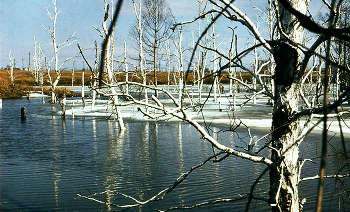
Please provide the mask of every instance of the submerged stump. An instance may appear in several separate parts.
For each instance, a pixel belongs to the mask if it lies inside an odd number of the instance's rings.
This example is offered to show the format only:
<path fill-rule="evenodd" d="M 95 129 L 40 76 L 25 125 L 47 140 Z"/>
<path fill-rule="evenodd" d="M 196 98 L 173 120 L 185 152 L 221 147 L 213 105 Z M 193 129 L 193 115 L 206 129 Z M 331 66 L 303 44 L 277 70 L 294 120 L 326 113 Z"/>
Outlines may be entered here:
<path fill-rule="evenodd" d="M 26 119 L 26 109 L 27 108 L 23 107 L 21 109 L 21 118 L 22 120 Z"/>

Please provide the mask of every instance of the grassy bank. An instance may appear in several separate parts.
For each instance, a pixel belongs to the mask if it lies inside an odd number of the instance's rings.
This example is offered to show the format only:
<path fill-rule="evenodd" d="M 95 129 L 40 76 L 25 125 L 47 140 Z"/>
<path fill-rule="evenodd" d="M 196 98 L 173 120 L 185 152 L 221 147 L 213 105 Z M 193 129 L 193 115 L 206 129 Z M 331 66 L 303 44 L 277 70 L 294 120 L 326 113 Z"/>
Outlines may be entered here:
<path fill-rule="evenodd" d="M 14 74 L 14 80 L 12 83 L 8 70 L 0 70 L 0 98 L 19 98 L 24 95 L 25 95 L 27 91 L 31 90 L 32 86 L 33 86 L 34 80 L 30 75 L 30 72 L 24 71 L 26 72 L 19 72 L 19 70 L 15 70 L 13 74 Z"/>
<path fill-rule="evenodd" d="M 6 99 L 7 98 L 20 98 L 24 96 L 27 96 L 29 91 L 37 91 L 34 87 L 39 85 L 35 80 L 34 72 L 32 71 L 15 69 L 13 72 L 14 79 L 15 80 L 11 81 L 10 71 L 1 69 L 0 72 L 0 98 Z M 91 71 L 88 71 L 75 71 L 73 85 L 82 85 L 82 76 L 84 72 L 84 81 L 86 85 L 90 82 Z M 72 71 L 63 71 L 58 86 L 68 86 L 72 85 Z M 52 91 L 50 87 L 50 79 L 47 73 L 47 71 L 43 71 L 44 78 L 43 82 L 44 90 L 44 94 L 51 95 Z M 76 93 L 63 89 L 56 89 L 56 93 L 59 98 L 65 94 L 68 96 L 76 96 Z M 56 79 L 56 74 L 51 70 L 50 74 L 53 80 Z"/>

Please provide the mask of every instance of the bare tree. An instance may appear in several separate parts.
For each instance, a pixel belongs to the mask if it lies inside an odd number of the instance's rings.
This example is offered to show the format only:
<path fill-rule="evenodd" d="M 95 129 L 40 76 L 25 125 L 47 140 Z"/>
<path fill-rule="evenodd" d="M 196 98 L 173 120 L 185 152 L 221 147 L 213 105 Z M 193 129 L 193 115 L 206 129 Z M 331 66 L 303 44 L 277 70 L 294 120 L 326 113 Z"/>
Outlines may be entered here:
<path fill-rule="evenodd" d="M 10 78 L 12 85 L 14 82 L 14 72 L 15 62 L 14 57 L 11 53 L 11 50 L 9 53 L 9 68 L 8 73 L 10 74 Z"/>
<path fill-rule="evenodd" d="M 52 41 L 53 49 L 54 72 L 55 70 L 56 77 L 54 81 L 51 80 L 52 78 L 50 77 L 50 81 L 52 88 L 52 94 L 51 101 L 52 103 L 56 103 L 55 89 L 61 77 L 61 68 L 70 58 L 68 58 L 60 65 L 59 66 L 58 53 L 61 49 L 70 45 L 74 42 L 74 34 L 71 35 L 65 42 L 61 43 L 62 44 L 57 43 L 56 33 L 57 29 L 56 25 L 57 23 L 57 18 L 60 12 L 57 8 L 57 0 L 52 0 L 53 6 L 53 13 L 49 11 L 49 10 L 45 5 L 45 7 L 50 18 L 52 22 L 52 26 L 50 26 L 47 28 L 42 24 L 41 24 L 44 29 L 48 32 L 51 37 Z"/>
<path fill-rule="evenodd" d="M 157 74 L 158 69 L 157 67 L 159 52 L 164 45 L 166 40 L 168 39 L 171 33 L 170 29 L 172 22 L 171 13 L 170 9 L 165 0 L 144 0 L 144 9 L 142 13 L 142 18 L 144 21 L 143 30 L 143 34 L 142 38 L 144 45 L 144 50 L 151 58 L 150 60 L 153 66 L 153 73 L 154 71 L 153 82 L 156 87 L 157 85 Z M 155 96 L 158 95 L 156 90 Z"/>
<path fill-rule="evenodd" d="M 182 94 L 183 76 L 183 49 L 182 45 L 183 35 L 183 31 L 182 27 L 179 27 L 177 30 L 177 35 L 174 35 L 173 42 L 174 40 L 175 50 L 175 55 L 177 59 L 178 68 L 177 69 L 177 73 L 173 73 L 177 75 L 178 75 L 178 82 L 179 96 L 179 100 L 181 103 L 180 99 L 182 98 Z M 176 78 L 175 80 L 175 85 L 176 83 Z"/>
<path fill-rule="evenodd" d="M 32 69 L 34 73 L 35 83 L 38 84 L 39 84 L 39 80 L 41 85 L 43 84 L 43 83 L 41 79 L 44 77 L 42 77 L 43 73 L 41 71 L 43 59 L 43 54 L 41 49 L 40 44 L 37 43 L 35 37 L 34 38 L 34 51 L 32 59 L 33 57 Z"/>
<path fill-rule="evenodd" d="M 105 12 L 105 16 L 102 25 L 103 29 L 104 47 L 106 47 L 101 50 L 105 52 L 101 55 L 101 64 L 100 69 L 101 69 L 106 69 L 107 74 L 108 78 L 107 84 L 109 85 L 110 91 L 112 95 L 114 107 L 115 107 L 115 112 L 117 116 L 119 124 L 120 129 L 124 131 L 125 128 L 121 114 L 120 108 L 118 105 L 118 94 L 114 85 L 116 82 L 114 78 L 113 67 L 113 50 L 114 46 L 113 37 L 113 30 L 109 30 L 107 27 L 107 22 L 109 18 L 110 10 L 109 12 L 109 7 L 110 7 L 106 0 L 105 1 L 105 6 L 104 10 Z M 100 71 L 100 77 L 102 77 L 102 75 L 101 70 Z M 114 12 L 112 8 L 112 15 L 113 13 Z M 111 3 L 113 6 L 113 1 Z M 119 9 L 119 5 L 117 9 Z M 113 20 L 112 18 L 112 22 L 113 24 Z M 105 64 L 105 66 L 101 65 Z"/>
<path fill-rule="evenodd" d="M 134 11 L 136 18 L 136 24 L 132 26 L 131 30 L 131 34 L 134 38 L 138 45 L 138 59 L 137 57 L 138 64 L 138 68 L 141 74 L 142 82 L 145 86 L 147 83 L 147 71 L 145 67 L 145 62 L 143 50 L 144 49 L 143 40 L 143 35 L 144 21 L 143 16 L 144 16 L 142 12 L 144 10 L 143 7 L 143 0 L 139 0 L 138 4 L 133 0 Z M 144 92 L 145 100 L 148 101 L 148 98 L 147 89 L 144 89 Z"/>
<path fill-rule="evenodd" d="M 271 168 L 270 173 L 270 205 L 273 206 L 273 210 L 277 211 L 281 210 L 299 211 L 298 180 L 299 176 L 298 155 L 299 150 L 298 147 L 300 140 L 298 140 L 298 134 L 299 124 L 298 120 L 291 121 L 292 115 L 298 111 L 300 82 L 300 72 L 301 52 L 287 42 L 281 42 L 275 52 L 274 57 L 276 63 L 275 76 L 275 88 L 274 107 L 272 129 L 272 154 L 271 158 L 274 163 L 281 163 Z M 291 24 L 298 20 L 280 4 L 279 11 L 279 19 L 283 33 L 281 33 L 281 39 L 289 39 L 295 43 L 302 44 L 304 29 L 298 23 L 291 27 Z M 296 2 L 290 1 L 293 7 L 305 14 L 308 6 L 308 1 L 300 0 Z"/>
<path fill-rule="evenodd" d="M 218 49 L 200 46 L 214 52 L 227 61 L 217 72 L 236 66 L 252 74 L 262 86 L 261 91 L 235 78 L 234 80 L 256 92 L 264 94 L 274 100 L 271 132 L 262 138 L 255 140 L 251 138 L 247 146 L 231 147 L 224 145 L 208 132 L 205 127 L 194 120 L 188 115 L 187 106 L 183 104 L 185 92 L 182 92 L 182 99 L 177 99 L 167 90 L 156 87 L 133 82 L 120 82 L 110 86 L 119 86 L 129 84 L 155 90 L 164 94 L 171 103 L 162 100 L 153 95 L 150 103 L 137 100 L 132 95 L 125 95 L 129 101 L 118 104 L 121 106 L 134 104 L 154 108 L 154 113 L 140 109 L 141 113 L 154 120 L 166 120 L 170 117 L 175 117 L 188 123 L 201 133 L 202 138 L 207 140 L 213 147 L 213 155 L 177 178 L 172 185 L 146 200 L 141 200 L 122 193 L 117 194 L 132 201 L 132 204 L 124 205 L 113 204 L 96 199 L 94 194 L 87 196 L 78 195 L 78 196 L 123 209 L 141 206 L 164 198 L 187 178 L 192 172 L 213 160 L 219 162 L 230 156 L 236 156 L 264 166 L 247 193 L 240 196 L 240 200 L 247 200 L 245 211 L 249 211 L 253 199 L 268 202 L 272 211 L 301 211 L 304 201 L 299 199 L 298 184 L 308 180 L 319 179 L 317 211 L 321 211 L 324 178 L 348 178 L 350 174 L 350 166 L 343 133 L 340 127 L 341 143 L 344 148 L 340 151 L 345 160 L 342 170 L 349 169 L 343 174 L 325 175 L 325 166 L 327 154 L 327 138 L 328 128 L 327 119 L 331 111 L 336 111 L 335 115 L 341 127 L 341 115 L 337 108 L 346 100 L 350 90 L 350 86 L 333 102 L 329 103 L 328 93 L 329 83 L 329 68 L 331 64 L 348 73 L 350 72 L 349 67 L 340 65 L 330 57 L 332 38 L 350 41 L 349 28 L 337 28 L 338 19 L 342 2 L 333 0 L 331 4 L 324 2 L 329 11 L 328 27 L 325 28 L 306 15 L 309 0 L 279 0 L 279 4 L 275 5 L 276 15 L 276 26 L 279 35 L 276 40 L 269 40 L 265 39 L 247 15 L 236 7 L 231 0 L 208 0 L 217 7 L 205 14 L 215 14 L 206 28 L 199 37 L 194 47 L 187 71 L 189 73 L 199 42 L 208 32 L 217 19 L 223 17 L 242 24 L 253 36 L 257 43 L 232 57 L 232 47 L 230 52 L 222 53 Z M 311 56 L 316 56 L 325 62 L 323 101 L 322 107 L 310 107 L 299 112 L 299 99 L 301 95 L 301 86 L 309 73 L 307 69 Z M 320 175 L 308 178 L 301 178 L 301 170 L 305 162 L 311 159 L 299 160 L 299 146 L 305 136 L 323 121 L 323 136 L 320 169 Z M 263 83 L 257 71 L 247 69 L 240 59 L 261 46 L 273 56 L 273 60 L 275 64 L 274 89 L 273 94 L 269 87 Z M 254 193 L 257 185 L 268 172 L 270 176 L 270 188 L 268 197 L 261 197 Z M 175 207 L 167 210 L 180 209 L 190 209 L 205 205 L 213 205 L 218 202 L 226 202 L 235 201 L 235 198 L 222 200 L 219 196 L 217 200 L 199 203 L 188 207 Z M 314 42 L 308 47 L 304 41 L 305 29 L 318 35 Z M 261 152 L 267 147 L 270 151 L 270 159 Z M 326 46 L 326 51 L 320 53 L 316 52 L 322 44 Z M 317 119 L 314 125 L 310 125 L 312 119 L 316 114 L 322 119 Z M 266 138 L 267 142 L 258 149 L 257 144 Z M 306 117 L 304 127 L 300 123 L 300 117 Z M 195 22 L 194 21 L 175 24 L 178 26 Z M 240 121 L 236 126 L 244 125 Z M 185 85 L 182 90 L 186 91 Z"/>
<path fill-rule="evenodd" d="M 203 48 L 203 52 L 201 49 L 201 46 L 208 46 L 209 44 L 209 38 L 207 37 L 204 39 L 202 39 L 198 41 L 198 45 L 196 54 L 196 66 L 193 68 L 196 70 L 197 74 L 197 79 L 198 85 L 199 103 L 201 103 L 202 91 L 204 82 L 206 67 L 206 61 L 208 53 L 207 49 Z M 208 5 L 208 0 L 197 0 L 199 5 L 198 17 L 200 17 L 200 19 L 198 19 L 198 37 L 200 37 L 201 33 L 201 19 L 206 17 L 207 13 L 205 12 Z M 193 49 L 195 49 L 195 45 L 196 45 L 195 41 L 193 41 Z"/>
<path fill-rule="evenodd" d="M 45 103 L 44 96 L 44 86 L 43 88 L 44 82 L 44 71 L 42 70 L 42 66 L 44 62 L 45 58 L 45 55 L 44 55 L 42 50 L 40 44 L 37 43 L 35 37 L 34 38 L 34 51 L 32 59 L 33 59 L 32 67 L 34 74 L 35 78 L 35 82 L 38 84 L 40 83 L 42 95 L 42 101 L 43 105 Z"/>

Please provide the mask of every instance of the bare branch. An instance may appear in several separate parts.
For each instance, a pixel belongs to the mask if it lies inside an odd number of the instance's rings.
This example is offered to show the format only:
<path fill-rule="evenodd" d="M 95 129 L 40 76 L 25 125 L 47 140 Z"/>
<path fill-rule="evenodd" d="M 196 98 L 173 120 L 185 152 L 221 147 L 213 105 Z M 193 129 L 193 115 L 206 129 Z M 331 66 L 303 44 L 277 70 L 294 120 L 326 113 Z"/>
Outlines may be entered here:
<path fill-rule="evenodd" d="M 344 175 L 328 175 L 322 176 L 325 178 L 345 178 L 350 177 L 350 174 L 346 174 Z M 300 179 L 300 182 L 303 182 L 309 180 L 313 180 L 320 179 L 320 177 L 321 176 L 317 175 L 312 177 L 307 177 Z"/>
<path fill-rule="evenodd" d="M 254 195 L 253 195 L 255 187 L 256 187 L 258 183 L 265 174 L 269 171 L 269 167 L 266 167 L 261 174 L 260 174 L 251 187 L 249 195 L 248 201 L 246 205 L 246 210 L 244 211 L 248 212 L 250 207 L 250 205 L 253 199 L 254 199 Z"/>
<path fill-rule="evenodd" d="M 75 42 L 77 40 L 73 40 L 74 38 L 75 33 L 73 33 L 66 41 L 62 43 L 57 45 L 57 49 L 58 51 L 63 48 L 69 46 Z"/>
<path fill-rule="evenodd" d="M 217 13 L 221 13 L 227 18 L 232 20 L 236 20 L 236 16 L 231 15 L 229 14 L 225 14 L 229 12 L 228 11 L 224 11 L 224 10 L 221 11 L 214 9 L 211 10 L 200 14 L 201 15 L 192 20 L 178 23 L 173 24 L 173 27 L 169 28 L 172 29 L 174 31 L 178 25 L 179 26 L 193 23 L 200 19 L 204 19 L 208 14 Z"/>
<path fill-rule="evenodd" d="M 273 50 L 272 48 L 260 34 L 259 31 L 253 23 L 248 17 L 247 15 L 242 12 L 231 3 L 233 2 L 229 2 L 226 0 L 219 0 L 231 9 L 241 17 L 245 22 L 240 22 L 242 23 L 255 35 L 256 39 L 260 41 L 263 45 L 269 52 L 273 52 Z M 214 0 L 210 0 L 211 2 Z"/>
<path fill-rule="evenodd" d="M 240 196 L 236 198 L 226 199 L 219 199 L 209 202 L 209 201 L 196 204 L 191 206 L 183 207 L 174 207 L 164 210 L 158 210 L 161 212 L 165 212 L 173 210 L 189 210 L 203 206 L 209 205 L 209 207 L 211 207 L 216 204 L 218 203 L 231 202 L 239 201 L 249 199 L 261 200 L 266 202 L 269 201 L 265 198 L 257 196 L 243 195 L 245 196 L 240 195 Z"/>
<path fill-rule="evenodd" d="M 84 60 L 87 64 L 90 70 L 94 76 L 95 77 L 96 77 L 93 72 L 93 70 L 89 63 L 85 57 L 81 48 L 79 44 L 77 44 L 79 51 Z"/>
<path fill-rule="evenodd" d="M 350 33 L 350 27 L 337 29 L 339 28 L 332 28 L 332 30 L 330 30 L 321 26 L 316 23 L 309 17 L 300 12 L 293 8 L 287 0 L 279 0 L 280 3 L 290 12 L 297 17 L 301 25 L 305 28 L 315 33 L 320 34 L 337 37 L 337 38 L 350 41 L 350 36 L 346 35 L 346 33 Z"/>
<path fill-rule="evenodd" d="M 95 26 L 92 26 L 95 30 L 99 32 L 101 37 L 104 39 L 105 39 L 105 34 L 99 29 Z"/>

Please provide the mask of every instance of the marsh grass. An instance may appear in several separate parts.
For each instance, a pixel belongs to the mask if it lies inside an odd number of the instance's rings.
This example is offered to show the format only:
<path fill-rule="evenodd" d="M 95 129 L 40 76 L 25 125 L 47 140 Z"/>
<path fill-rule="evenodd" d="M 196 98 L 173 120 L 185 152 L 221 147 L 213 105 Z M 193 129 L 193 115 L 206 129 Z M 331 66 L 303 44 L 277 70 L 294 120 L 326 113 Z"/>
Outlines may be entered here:
<path fill-rule="evenodd" d="M 41 91 L 40 85 L 35 80 L 33 72 L 34 71 L 14 69 L 14 82 L 11 82 L 9 70 L 0 69 L 0 98 L 22 98 L 23 96 L 27 96 L 29 91 Z M 73 86 L 82 86 L 82 77 L 84 72 L 84 85 L 86 86 L 90 85 L 92 75 L 90 71 L 82 71 L 79 70 L 74 72 Z M 72 86 L 73 71 L 62 71 L 62 75 L 58 84 L 58 86 Z M 52 91 L 50 88 L 50 80 L 46 70 L 41 72 L 44 76 L 43 82 L 44 90 L 44 94 L 51 95 Z M 157 77 L 158 85 L 164 85 L 168 84 L 168 72 L 158 72 Z M 56 94 L 60 99 L 65 93 L 67 97 L 73 97 L 78 96 L 76 93 L 59 87 L 56 91 Z M 142 83 L 141 73 L 130 71 L 128 77 L 130 81 Z M 170 84 L 175 84 L 175 77 L 177 84 L 179 82 L 180 72 L 170 72 Z M 229 84 L 228 73 L 226 72 L 222 72 L 219 77 L 220 83 L 225 84 Z M 251 82 L 251 77 L 249 73 L 245 72 L 241 72 L 239 75 L 242 80 L 246 82 Z M 122 72 L 115 74 L 115 81 L 125 81 L 126 74 Z M 208 71 L 204 80 L 204 84 L 211 84 L 213 81 L 213 77 Z M 153 72 L 148 72 L 147 77 L 147 84 L 153 85 Z M 193 84 L 194 74 L 190 72 L 187 79 L 187 84 Z M 51 70 L 50 74 L 53 80 L 56 78 L 55 72 Z M 182 74 L 184 77 L 185 73 Z"/>

